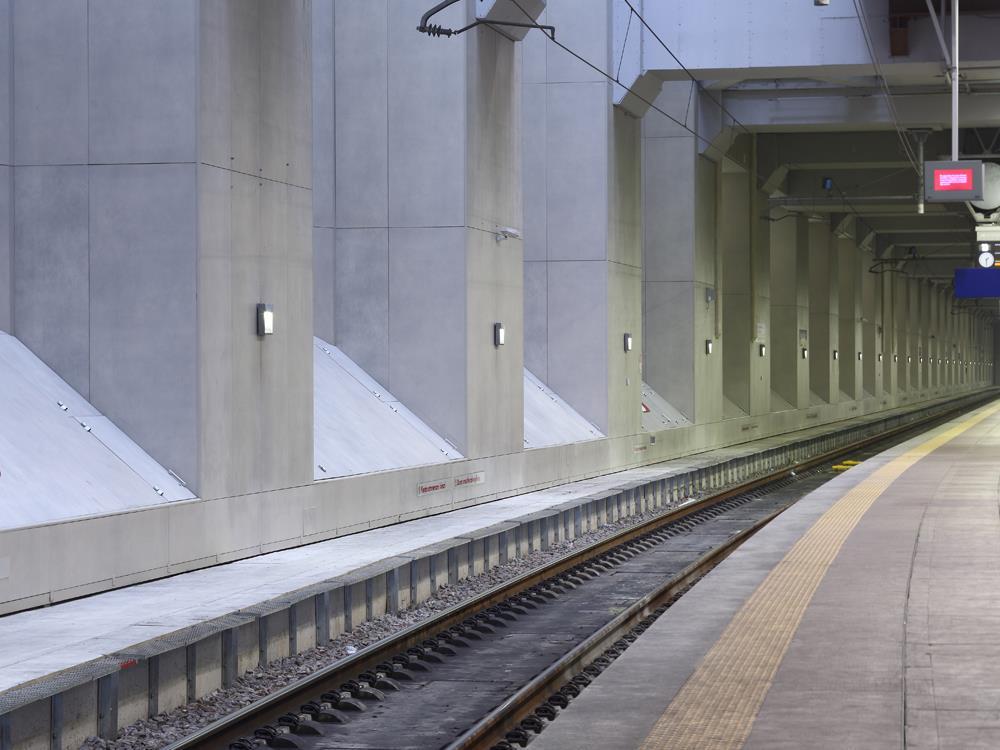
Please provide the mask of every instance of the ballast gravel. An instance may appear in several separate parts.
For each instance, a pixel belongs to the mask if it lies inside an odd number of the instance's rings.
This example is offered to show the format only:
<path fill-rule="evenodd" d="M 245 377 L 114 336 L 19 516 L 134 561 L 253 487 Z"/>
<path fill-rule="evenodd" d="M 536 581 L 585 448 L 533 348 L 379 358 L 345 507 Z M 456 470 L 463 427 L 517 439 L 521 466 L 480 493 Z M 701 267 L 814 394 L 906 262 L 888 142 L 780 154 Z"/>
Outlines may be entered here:
<path fill-rule="evenodd" d="M 89 736 L 80 747 L 86 750 L 158 750 L 237 710 L 246 706 L 293 682 L 379 641 L 526 572 L 542 567 L 550 561 L 578 547 L 598 541 L 671 510 L 665 507 L 611 523 L 571 540 L 550 545 L 549 549 L 534 552 L 453 584 L 440 586 L 435 594 L 415 607 L 358 624 L 351 632 L 342 633 L 328 643 L 250 670 L 237 679 L 234 687 L 215 690 L 198 700 L 124 727 L 113 741 Z"/>

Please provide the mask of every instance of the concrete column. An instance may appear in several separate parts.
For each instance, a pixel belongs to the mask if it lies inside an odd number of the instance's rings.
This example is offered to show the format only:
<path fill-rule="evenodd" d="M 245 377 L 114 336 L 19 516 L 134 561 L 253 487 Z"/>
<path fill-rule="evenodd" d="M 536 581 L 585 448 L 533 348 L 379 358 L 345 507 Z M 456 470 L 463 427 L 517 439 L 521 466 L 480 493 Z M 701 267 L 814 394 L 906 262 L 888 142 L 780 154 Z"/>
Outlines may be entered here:
<path fill-rule="evenodd" d="M 316 334 L 329 339 L 467 457 L 504 454 L 523 448 L 523 288 L 520 168 L 520 63 L 513 41 L 486 26 L 449 38 L 433 38 L 414 31 L 428 5 L 417 0 L 319 0 L 313 3 L 316 85 L 314 89 L 317 191 L 313 233 L 316 250 Z M 466 25 L 477 6 L 471 2 L 456 4 L 434 18 L 434 22 L 456 29 Z M 494 324 L 503 323 L 507 343 L 494 347 Z"/>
<path fill-rule="evenodd" d="M 0 331 L 11 333 L 13 328 L 13 259 L 12 252 L 13 242 L 12 187 L 13 176 L 12 141 L 12 54 L 2 54 L 0 58 Z M 13 50 L 11 0 L 0 0 L 0 40 L 6 50 Z"/>
<path fill-rule="evenodd" d="M 524 161 L 525 195 L 543 197 L 543 208 L 530 198 L 525 204 L 534 206 L 526 221 L 526 342 L 528 367 L 585 417 L 610 436 L 638 433 L 641 418 L 642 282 L 640 123 L 612 105 L 612 88 L 605 78 L 545 40 L 540 32 L 531 32 L 524 42 L 525 157 Z M 606 69 L 611 69 L 610 34 L 611 13 L 609 0 L 552 0 L 544 13 L 544 22 L 557 26 L 561 41 L 571 48 L 588 50 L 587 58 Z M 624 352 L 624 334 L 632 334 L 633 351 Z"/>
<path fill-rule="evenodd" d="M 202 496 L 224 496 L 310 482 L 313 475 L 312 291 L 311 38 L 311 6 L 302 0 L 284 3 L 201 0 L 200 7 L 199 203 L 197 286 L 198 299 L 200 488 Z M 257 336 L 255 308 L 258 301 L 274 305 L 275 335 Z"/>
<path fill-rule="evenodd" d="M 695 137 L 651 110 L 642 121 L 643 228 L 643 379 L 660 395 L 694 422 L 713 422 L 722 419 L 722 349 L 718 337 L 719 310 L 716 253 L 716 205 L 718 178 L 716 163 L 701 155 Z M 667 82 L 655 103 L 667 112 L 680 112 L 690 96 L 690 85 Z M 713 354 L 706 354 L 706 342 L 713 340 Z M 698 121 L 694 114 L 689 114 L 689 123 Z"/>
<path fill-rule="evenodd" d="M 829 222 L 825 221 L 808 224 L 809 270 L 809 324 L 808 336 L 799 339 L 799 357 L 805 348 L 808 352 L 811 391 L 821 400 L 828 403 L 839 402 L 839 363 L 833 360 L 833 350 L 839 348 L 839 283 L 839 254 L 831 236 Z"/>
<path fill-rule="evenodd" d="M 863 360 L 862 361 L 862 380 L 863 390 L 866 396 L 881 399 L 883 391 L 883 362 L 879 360 L 882 353 L 883 310 L 882 287 L 880 277 L 867 271 L 870 261 L 869 256 L 859 250 L 861 283 L 862 319 L 861 323 Z"/>
<path fill-rule="evenodd" d="M 309 30 L 307 2 L 183 0 L 168 3 L 17 1 L 13 3 L 13 95 L 17 101 L 12 139 L 14 226 L 13 333 L 153 456 L 205 498 L 297 484 L 311 479 L 312 399 L 311 360 L 311 249 L 308 237 L 311 208 Z M 266 339 L 256 336 L 256 304 L 273 304 L 277 331 Z M 0 239 L 0 289 L 7 254 Z M 0 217 L 0 238 L 9 236 Z M 0 173 L 0 206 L 5 181 Z"/>
<path fill-rule="evenodd" d="M 750 397 L 751 359 L 750 350 L 755 334 L 753 303 L 751 251 L 755 221 L 751 208 L 751 177 L 746 171 L 724 165 L 722 169 L 718 225 L 718 232 L 722 262 L 722 286 L 720 293 L 722 303 L 723 335 L 722 343 L 723 379 L 726 419 L 748 414 L 751 410 Z"/>
<path fill-rule="evenodd" d="M 892 278 L 892 273 L 875 274 L 875 282 L 879 287 L 881 298 L 881 316 L 880 323 L 882 330 L 881 350 L 883 354 L 883 360 L 881 369 L 883 394 L 888 397 L 893 398 L 898 395 L 898 340 L 896 327 L 897 323 L 895 288 Z"/>
<path fill-rule="evenodd" d="M 861 294 L 861 268 L 859 254 L 853 235 L 854 229 L 852 221 L 848 220 L 841 225 L 845 227 L 835 234 L 831 241 L 836 248 L 839 259 L 839 334 L 838 339 L 840 386 L 840 398 L 844 400 L 858 400 L 863 397 L 862 370 L 863 360 L 859 360 L 859 353 L 863 356 L 861 332 L 862 303 Z"/>
<path fill-rule="evenodd" d="M 912 356 L 911 343 L 909 335 L 909 303 L 908 280 L 900 274 L 887 274 L 885 276 L 890 276 L 889 282 L 893 289 L 894 311 L 894 335 L 895 339 L 894 356 L 894 362 L 896 377 L 896 396 L 902 396 L 910 390 L 910 373 L 908 358 Z"/>
<path fill-rule="evenodd" d="M 771 228 L 770 299 L 771 325 L 768 347 L 772 388 L 776 396 L 793 408 L 806 408 L 810 405 L 809 382 L 809 360 L 802 359 L 800 349 L 800 332 L 809 330 L 809 226 L 807 218 L 795 213 L 774 218 Z"/>

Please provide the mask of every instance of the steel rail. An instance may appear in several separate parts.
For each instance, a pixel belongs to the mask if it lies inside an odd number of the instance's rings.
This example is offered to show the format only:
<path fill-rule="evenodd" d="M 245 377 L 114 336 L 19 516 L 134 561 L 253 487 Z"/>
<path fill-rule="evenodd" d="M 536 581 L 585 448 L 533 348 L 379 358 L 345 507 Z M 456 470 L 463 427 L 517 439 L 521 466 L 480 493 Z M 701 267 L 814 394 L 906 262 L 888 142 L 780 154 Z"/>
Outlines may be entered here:
<path fill-rule="evenodd" d="M 940 422 L 995 398 L 995 392 L 957 406 L 866 437 L 847 445 L 808 457 L 803 460 L 695 500 L 626 528 L 619 533 L 567 553 L 539 568 L 529 571 L 364 648 L 276 691 L 166 746 L 162 750 L 203 750 L 209 748 L 226 748 L 228 743 L 250 735 L 269 721 L 287 713 L 300 713 L 300 706 L 329 689 L 337 690 L 341 684 L 411 648 L 484 610 L 610 551 L 702 510 L 869 446 L 932 422 Z M 661 589 L 684 587 L 678 581 L 681 577 L 688 579 L 711 561 L 716 553 L 726 556 L 735 548 L 727 543 L 699 560 L 663 585 Z M 502 704 L 515 713 L 524 705 L 514 697 L 524 694 L 533 680 Z M 568 653 L 575 654 L 599 634 L 615 626 L 610 623 Z M 490 726 L 506 725 L 502 718 L 491 714 L 475 726 L 489 720 Z M 743 539 L 761 527 L 756 524 L 734 538 Z M 539 675 L 558 670 L 567 655 Z"/>

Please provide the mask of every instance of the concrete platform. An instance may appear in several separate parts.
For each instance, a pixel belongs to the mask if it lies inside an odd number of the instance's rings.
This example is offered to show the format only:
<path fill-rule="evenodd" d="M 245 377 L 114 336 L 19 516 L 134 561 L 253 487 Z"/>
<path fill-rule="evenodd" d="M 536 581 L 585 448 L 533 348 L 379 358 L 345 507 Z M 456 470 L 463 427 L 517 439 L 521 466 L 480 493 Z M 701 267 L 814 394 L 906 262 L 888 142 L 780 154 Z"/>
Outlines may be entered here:
<path fill-rule="evenodd" d="M 928 406 L 895 410 L 591 479 L 188 573 L 0 618 L 0 748 L 75 747 L 88 735 L 114 736 L 119 727 L 177 706 L 232 683 L 244 671 L 327 640 L 365 620 L 420 603 L 443 584 L 474 575 L 494 565 L 649 509 L 679 504 L 698 493 L 781 468 L 956 404 L 941 402 Z"/>
<path fill-rule="evenodd" d="M 831 748 L 1000 748 L 1000 516 L 1000 404 L 994 403 L 865 461 L 804 498 L 715 569 L 662 616 L 531 744 L 534 750 L 665 748 Z"/>

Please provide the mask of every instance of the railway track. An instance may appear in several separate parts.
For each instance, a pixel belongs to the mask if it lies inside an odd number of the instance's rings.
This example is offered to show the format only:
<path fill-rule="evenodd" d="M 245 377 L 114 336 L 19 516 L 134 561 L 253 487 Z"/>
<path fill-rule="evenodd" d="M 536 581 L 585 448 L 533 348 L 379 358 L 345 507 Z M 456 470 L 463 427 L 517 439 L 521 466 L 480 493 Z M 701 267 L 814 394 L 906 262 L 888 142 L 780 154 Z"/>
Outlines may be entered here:
<path fill-rule="evenodd" d="M 975 405 L 943 413 L 875 436 L 691 502 L 566 555 L 357 652 L 167 747 L 171 750 L 246 749 L 262 747 L 333 749 L 490 748 L 501 750 L 525 746 L 685 590 L 800 497 L 829 480 L 831 464 L 846 456 L 863 458 L 970 409 Z"/>

